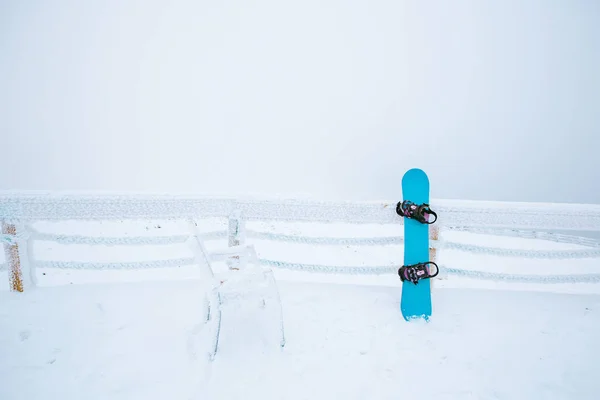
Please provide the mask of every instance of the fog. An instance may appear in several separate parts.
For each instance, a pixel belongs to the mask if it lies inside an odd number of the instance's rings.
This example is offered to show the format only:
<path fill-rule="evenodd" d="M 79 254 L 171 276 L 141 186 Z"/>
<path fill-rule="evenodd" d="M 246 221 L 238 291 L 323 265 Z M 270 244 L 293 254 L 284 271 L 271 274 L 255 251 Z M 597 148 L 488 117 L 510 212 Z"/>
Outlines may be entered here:
<path fill-rule="evenodd" d="M 411 1 L 404 0 L 204 1 L 56 1 L 0 0 L 0 126 L 2 159 L 0 189 L 77 190 L 241 195 L 260 194 L 355 200 L 400 199 L 402 174 L 409 168 L 422 167 L 430 176 L 432 198 L 600 203 L 600 163 L 598 155 L 600 127 L 600 2 L 595 0 Z"/>

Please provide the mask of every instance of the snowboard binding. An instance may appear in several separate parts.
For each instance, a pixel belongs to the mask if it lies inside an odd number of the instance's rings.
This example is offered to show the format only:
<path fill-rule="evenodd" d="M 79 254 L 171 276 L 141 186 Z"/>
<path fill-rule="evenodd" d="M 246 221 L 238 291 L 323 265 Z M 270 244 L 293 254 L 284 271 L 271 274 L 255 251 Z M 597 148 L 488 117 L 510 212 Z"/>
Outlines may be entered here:
<path fill-rule="evenodd" d="M 414 265 L 405 265 L 398 269 L 398 273 L 402 282 L 406 281 L 410 281 L 416 285 L 420 279 L 432 278 L 438 275 L 439 271 L 439 267 L 435 262 L 429 261 L 429 262 L 413 264 Z M 433 275 L 430 271 L 430 268 L 427 267 L 428 264 L 432 264 L 435 268 L 435 272 Z"/>
<path fill-rule="evenodd" d="M 417 205 L 412 202 L 408 200 L 406 200 L 397 203 L 396 210 L 397 214 L 410 219 L 414 219 L 423 224 L 433 224 L 437 219 L 437 215 L 434 211 L 430 209 L 429 204 L 425 204 Z M 433 215 L 434 219 L 430 221 L 426 218 L 425 214 L 429 215 Z"/>

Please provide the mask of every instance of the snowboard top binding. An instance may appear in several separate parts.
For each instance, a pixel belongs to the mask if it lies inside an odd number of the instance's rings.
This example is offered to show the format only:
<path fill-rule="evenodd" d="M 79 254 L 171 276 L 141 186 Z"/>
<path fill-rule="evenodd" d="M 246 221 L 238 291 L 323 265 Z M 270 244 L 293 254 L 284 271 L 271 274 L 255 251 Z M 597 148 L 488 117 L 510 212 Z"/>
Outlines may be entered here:
<path fill-rule="evenodd" d="M 420 279 L 432 278 L 438 275 L 439 271 L 439 267 L 435 262 L 429 261 L 429 262 L 413 264 L 414 265 L 403 265 L 400 269 L 399 267 L 398 273 L 402 282 L 409 281 L 416 285 Z M 426 265 L 431 264 L 435 267 L 435 273 L 432 274 L 429 267 Z"/>
<path fill-rule="evenodd" d="M 423 203 L 425 204 L 418 205 L 408 200 L 406 200 L 397 203 L 396 210 L 397 214 L 410 219 L 414 219 L 423 224 L 433 224 L 437 219 L 437 215 L 434 211 L 430 209 L 429 204 Z M 425 214 L 429 215 L 433 215 L 433 220 L 429 221 Z"/>

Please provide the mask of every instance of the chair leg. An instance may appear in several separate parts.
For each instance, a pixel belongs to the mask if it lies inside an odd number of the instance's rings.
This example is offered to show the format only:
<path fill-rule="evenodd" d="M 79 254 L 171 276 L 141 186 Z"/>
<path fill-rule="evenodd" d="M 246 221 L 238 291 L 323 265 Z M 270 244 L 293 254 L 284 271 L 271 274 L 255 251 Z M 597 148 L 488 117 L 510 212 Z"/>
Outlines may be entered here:
<path fill-rule="evenodd" d="M 272 270 L 266 271 L 267 278 L 270 282 L 274 292 L 275 296 L 275 300 L 277 308 L 279 322 L 280 328 L 280 347 L 284 347 L 286 342 L 285 337 L 284 325 L 282 303 L 279 291 Z"/>
<path fill-rule="evenodd" d="M 222 312 L 221 309 L 221 298 L 219 288 L 215 287 L 209 292 L 205 298 L 205 304 L 207 304 L 206 313 L 206 322 L 207 326 L 211 322 L 213 323 L 209 325 L 212 329 L 211 343 L 208 354 L 211 362 L 215 359 L 218 349 L 221 325 Z"/>

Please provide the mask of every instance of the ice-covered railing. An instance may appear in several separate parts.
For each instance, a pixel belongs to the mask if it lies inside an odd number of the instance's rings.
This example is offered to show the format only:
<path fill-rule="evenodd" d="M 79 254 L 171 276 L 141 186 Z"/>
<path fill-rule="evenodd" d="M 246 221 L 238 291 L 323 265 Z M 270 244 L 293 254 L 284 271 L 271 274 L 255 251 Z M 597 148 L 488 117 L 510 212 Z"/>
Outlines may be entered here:
<path fill-rule="evenodd" d="M 367 223 L 397 224 L 402 222 L 395 213 L 396 201 L 354 202 L 340 202 L 287 199 L 246 199 L 159 195 L 153 196 L 131 195 L 77 195 L 0 193 L 0 220 L 24 221 L 78 219 L 89 220 L 100 220 L 208 217 L 226 217 L 236 210 L 242 212 L 249 221 L 256 220 Z M 430 203 L 438 213 L 445 226 L 500 228 L 505 229 L 595 231 L 600 229 L 600 205 L 539 203 L 495 202 L 434 199 Z"/>
<path fill-rule="evenodd" d="M 40 221 L 89 220 L 93 221 L 222 218 L 228 221 L 228 229 L 206 233 L 204 240 L 228 238 L 229 245 L 242 244 L 249 239 L 326 246 L 346 245 L 359 246 L 383 246 L 403 243 L 402 235 L 379 237 L 321 237 L 260 231 L 246 229 L 246 222 L 265 221 L 402 225 L 403 221 L 395 212 L 395 201 L 383 202 L 330 202 L 288 199 L 244 199 L 183 196 L 170 196 L 54 194 L 0 193 L 0 218 L 3 222 L 2 240 L 8 264 L 0 267 L 9 270 L 13 289 L 19 290 L 19 284 L 13 283 L 22 275 L 20 286 L 35 285 L 35 268 L 139 269 L 144 268 L 171 267 L 194 263 L 193 257 L 186 257 L 136 262 L 103 262 L 37 261 L 31 250 L 33 241 L 42 240 L 65 244 L 110 245 L 157 245 L 185 243 L 189 233 L 168 236 L 98 237 L 79 235 L 61 235 L 39 232 L 32 228 L 32 223 Z M 432 259 L 440 249 L 452 249 L 475 253 L 532 258 L 579 258 L 600 257 L 600 244 L 595 240 L 543 232 L 548 230 L 575 231 L 600 231 L 600 205 L 488 202 L 433 199 L 430 206 L 439 214 L 438 223 L 430 231 Z M 462 230 L 471 232 L 541 239 L 586 246 L 576 250 L 521 250 L 481 246 L 443 240 L 443 232 L 449 230 Z M 395 273 L 398 265 L 353 266 L 286 262 L 282 260 L 262 258 L 260 262 L 274 267 L 317 272 L 357 274 L 382 274 Z M 565 281 L 600 282 L 600 274 L 589 274 L 577 276 L 511 276 L 442 266 L 446 274 L 484 279 L 522 281 L 561 282 Z"/>

